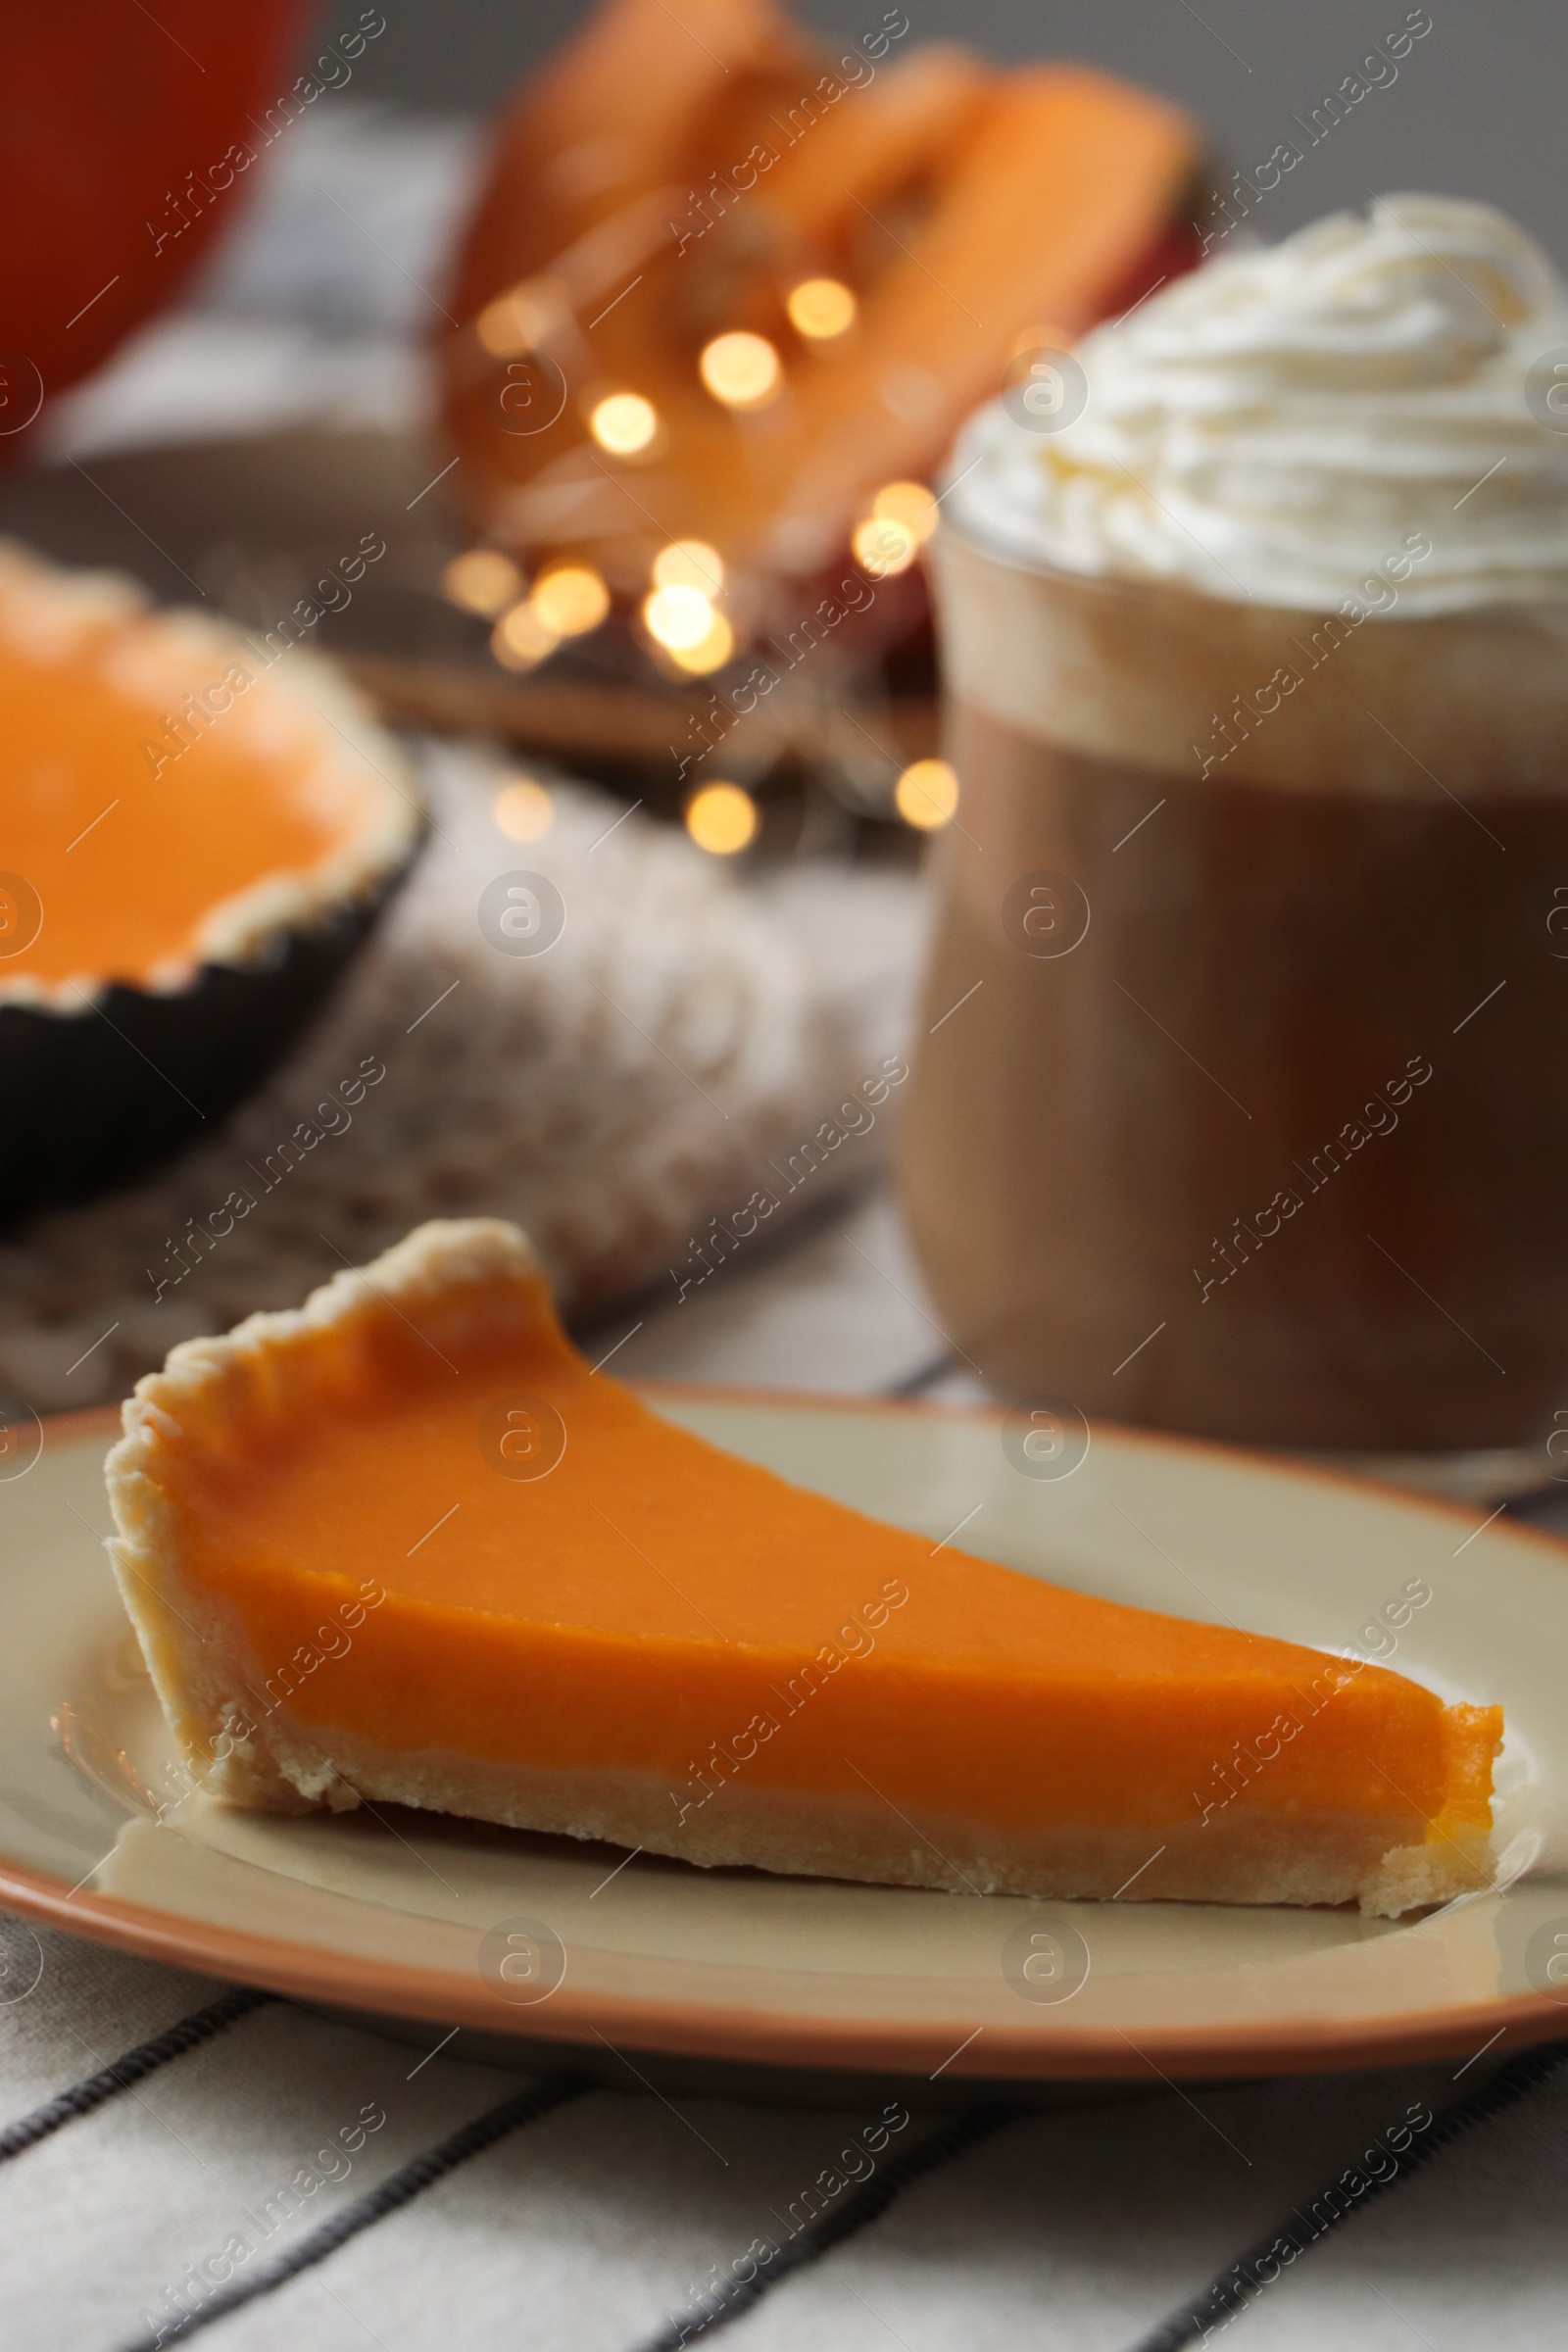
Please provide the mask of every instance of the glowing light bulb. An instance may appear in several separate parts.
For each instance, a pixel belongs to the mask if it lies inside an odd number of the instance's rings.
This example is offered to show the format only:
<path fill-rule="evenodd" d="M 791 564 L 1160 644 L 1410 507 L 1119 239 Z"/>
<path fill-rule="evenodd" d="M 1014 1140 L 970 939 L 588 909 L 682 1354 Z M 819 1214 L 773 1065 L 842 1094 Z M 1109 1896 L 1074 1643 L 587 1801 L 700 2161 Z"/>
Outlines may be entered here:
<path fill-rule="evenodd" d="M 938 831 L 955 817 L 959 796 L 957 775 L 950 763 L 939 759 L 921 759 L 906 766 L 897 780 L 894 797 L 899 815 L 915 830 Z"/>
<path fill-rule="evenodd" d="M 550 830 L 554 815 L 553 800 L 547 789 L 531 776 L 518 776 L 503 787 L 496 797 L 492 811 L 495 823 L 510 840 L 527 842 L 541 838 Z"/>
<path fill-rule="evenodd" d="M 644 601 L 642 609 L 645 622 L 657 642 L 671 652 L 695 648 L 706 638 L 716 615 L 710 597 L 699 587 L 673 583 L 657 588 Z"/>
<path fill-rule="evenodd" d="M 706 675 L 722 667 L 734 652 L 735 638 L 730 623 L 721 613 L 714 612 L 707 634 L 696 645 L 667 648 L 669 660 L 678 667 L 693 675 Z"/>
<path fill-rule="evenodd" d="M 522 585 L 519 571 L 511 559 L 499 551 L 479 548 L 460 554 L 449 562 L 442 574 L 443 593 L 452 605 L 486 617 L 494 617 L 517 597 Z"/>
<path fill-rule="evenodd" d="M 881 488 L 873 499 L 873 518 L 886 518 L 902 526 L 919 545 L 928 540 L 936 528 L 939 518 L 938 503 L 932 492 L 923 484 L 912 481 L 896 481 Z"/>
<path fill-rule="evenodd" d="M 740 786 L 724 780 L 704 784 L 691 798 L 685 812 L 685 824 L 691 839 L 701 848 L 716 856 L 731 856 L 747 848 L 758 832 L 759 813 L 752 796 Z"/>
<path fill-rule="evenodd" d="M 514 605 L 497 620 L 491 636 L 492 651 L 503 665 L 515 670 L 526 670 L 536 665 L 556 650 L 559 639 L 545 624 L 534 610 L 530 599 Z"/>
<path fill-rule="evenodd" d="M 724 565 L 718 551 L 710 544 L 697 540 L 674 541 L 662 549 L 652 565 L 652 578 L 657 588 L 675 586 L 695 588 L 710 598 L 718 593 L 724 578 Z"/>
<path fill-rule="evenodd" d="M 725 333 L 709 342 L 700 356 L 699 370 L 707 390 L 723 405 L 744 411 L 767 404 L 779 390 L 782 372 L 778 351 L 765 337 L 744 330 Z"/>
<path fill-rule="evenodd" d="M 658 414 L 652 403 L 641 395 L 629 391 L 606 396 L 593 407 L 589 418 L 589 429 L 594 439 L 610 454 L 620 456 L 635 455 L 649 448 L 659 429 Z"/>
<path fill-rule="evenodd" d="M 544 571 L 534 584 L 531 600 L 533 612 L 546 628 L 560 638 L 584 634 L 598 627 L 610 612 L 611 600 L 605 581 L 591 565 L 567 564 Z"/>
<path fill-rule="evenodd" d="M 915 561 L 919 544 L 912 531 L 903 522 L 890 515 L 873 514 L 860 521 L 853 534 L 852 547 L 856 560 L 864 571 L 876 578 L 891 577 L 906 570 Z"/>
<path fill-rule="evenodd" d="M 845 333 L 854 322 L 858 312 L 857 297 L 848 286 L 833 278 L 812 278 L 794 286 L 787 298 L 786 308 L 791 322 L 802 336 L 811 341 L 826 341 Z"/>

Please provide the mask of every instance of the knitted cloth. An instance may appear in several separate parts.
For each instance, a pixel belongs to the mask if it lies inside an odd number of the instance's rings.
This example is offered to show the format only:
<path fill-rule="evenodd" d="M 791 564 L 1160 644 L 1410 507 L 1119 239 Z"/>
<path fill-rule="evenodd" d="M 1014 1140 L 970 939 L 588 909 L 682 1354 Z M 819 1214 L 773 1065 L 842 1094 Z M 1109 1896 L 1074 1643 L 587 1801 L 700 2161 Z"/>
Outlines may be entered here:
<path fill-rule="evenodd" d="M 569 1312 L 593 1308 L 641 1286 L 702 1272 L 702 1237 L 762 1193 L 771 1229 L 875 1160 L 897 1102 L 881 1064 L 901 1070 L 920 926 L 918 890 L 906 879 L 798 866 L 768 885 L 746 883 L 684 838 L 580 784 L 553 784 L 549 833 L 525 844 L 505 838 L 493 812 L 505 772 L 477 753 L 440 749 L 423 756 L 431 831 L 419 860 L 335 998 L 272 1079 L 217 1134 L 136 1188 L 40 1219 L 0 1247 L 0 1391 L 44 1412 L 118 1397 L 179 1339 L 223 1329 L 251 1310 L 292 1305 L 344 1263 L 362 1263 L 425 1217 L 490 1212 L 516 1219 L 532 1237 Z M 519 872 L 544 876 L 559 891 L 565 926 L 545 954 L 501 950 L 488 885 Z"/>

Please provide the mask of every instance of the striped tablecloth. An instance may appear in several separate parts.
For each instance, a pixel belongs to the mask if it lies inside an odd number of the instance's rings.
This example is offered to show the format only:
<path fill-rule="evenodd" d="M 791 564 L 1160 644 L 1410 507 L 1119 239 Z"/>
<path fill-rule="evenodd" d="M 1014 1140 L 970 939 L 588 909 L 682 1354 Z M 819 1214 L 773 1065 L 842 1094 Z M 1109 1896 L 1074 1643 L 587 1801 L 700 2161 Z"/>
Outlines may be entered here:
<path fill-rule="evenodd" d="M 1563 2221 L 1568 2175 L 1568 2048 L 1512 2054 L 1505 2040 L 1471 2059 L 1394 2072 L 1183 2089 L 1154 2077 L 1118 2102 L 1040 2113 L 903 2107 L 832 2112 L 657 2094 L 632 2070 L 612 2085 L 509 2074 L 467 2059 L 461 2031 L 421 2051 L 294 2006 L 5 1920 L 0 1924 L 0 2304 L 6 2352 L 107 2352 L 207 2332 L 228 2352 L 503 2345 L 511 2352 L 640 2352 L 724 2330 L 737 2352 L 904 2345 L 910 2352 L 1004 2352 L 1032 2344 L 1097 2352 L 1200 2342 L 1234 2325 L 1261 2352 L 1343 2342 L 1367 2352 L 1568 2344 Z M 620 1351 L 628 1372 L 869 1392 L 903 1387 L 958 1396 L 885 1200 L 872 1196 L 710 1294 L 650 1316 Z"/>

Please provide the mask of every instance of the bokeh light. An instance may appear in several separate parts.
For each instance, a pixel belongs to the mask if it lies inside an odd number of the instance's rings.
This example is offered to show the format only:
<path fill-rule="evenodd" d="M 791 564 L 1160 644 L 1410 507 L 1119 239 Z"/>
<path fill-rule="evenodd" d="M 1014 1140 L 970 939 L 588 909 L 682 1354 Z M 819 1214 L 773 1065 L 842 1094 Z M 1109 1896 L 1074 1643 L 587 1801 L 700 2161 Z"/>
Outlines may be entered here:
<path fill-rule="evenodd" d="M 743 787 L 729 781 L 715 781 L 704 784 L 691 798 L 685 812 L 685 825 L 693 841 L 701 848 L 716 856 L 731 856 L 747 848 L 756 836 L 760 818 L 755 801 Z"/>
<path fill-rule="evenodd" d="M 631 456 L 647 450 L 654 441 L 659 429 L 658 414 L 652 403 L 639 393 L 622 392 L 609 395 L 597 402 L 589 416 L 589 429 L 594 439 L 611 455 Z"/>
<path fill-rule="evenodd" d="M 514 605 L 497 620 L 491 636 L 492 651 L 503 665 L 515 670 L 524 670 L 534 667 L 556 650 L 560 638 L 541 621 L 529 599 Z"/>
<path fill-rule="evenodd" d="M 737 409 L 753 409 L 764 405 L 774 397 L 781 383 L 782 371 L 778 351 L 767 338 L 748 331 L 740 330 L 722 334 L 706 345 L 699 359 L 699 369 L 705 386 L 720 404 Z"/>
<path fill-rule="evenodd" d="M 734 631 L 724 615 L 714 611 L 707 633 L 696 645 L 667 648 L 668 659 L 681 669 L 693 675 L 707 675 L 722 667 L 730 659 L 735 647 Z"/>
<path fill-rule="evenodd" d="M 477 548 L 453 557 L 442 573 L 443 594 L 457 607 L 491 619 L 518 597 L 523 581 L 515 564 L 500 550 Z"/>
<path fill-rule="evenodd" d="M 836 279 L 820 277 L 806 280 L 794 287 L 788 295 L 786 306 L 791 322 L 801 335 L 810 341 L 830 340 L 845 333 L 854 322 L 858 312 L 857 298 L 848 286 Z"/>
<path fill-rule="evenodd" d="M 917 544 L 923 544 L 935 531 L 939 518 L 939 508 L 935 495 L 924 485 L 916 481 L 901 480 L 885 485 L 874 497 L 872 513 L 874 518 L 886 518 L 899 524 L 913 537 Z"/>
<path fill-rule="evenodd" d="M 571 564 L 545 570 L 534 583 L 531 601 L 536 617 L 558 637 L 578 636 L 599 627 L 611 609 L 610 591 L 600 573 L 590 565 Z"/>
<path fill-rule="evenodd" d="M 548 332 L 552 321 L 552 308 L 525 282 L 519 283 L 486 305 L 475 321 L 475 331 L 482 346 L 495 357 L 510 357 L 533 350 Z"/>
<path fill-rule="evenodd" d="M 1058 321 L 1040 321 L 1020 329 L 1013 337 L 1009 349 L 1009 358 L 1015 360 L 1040 351 L 1070 351 L 1076 338 L 1072 330 Z"/>
<path fill-rule="evenodd" d="M 701 540 L 683 540 L 670 543 L 660 552 L 652 566 L 652 578 L 657 588 L 676 586 L 694 588 L 710 597 L 715 596 L 724 582 L 724 564 L 717 549 Z"/>
<path fill-rule="evenodd" d="M 897 780 L 894 797 L 899 815 L 911 826 L 922 831 L 936 831 L 950 822 L 956 813 L 959 796 L 957 775 L 952 765 L 941 759 L 921 759 L 906 766 Z"/>
<path fill-rule="evenodd" d="M 502 833 L 514 842 L 528 842 L 542 838 L 550 830 L 554 815 L 554 805 L 549 791 L 532 776 L 518 775 L 499 790 L 493 805 L 493 818 Z"/>
<path fill-rule="evenodd" d="M 872 514 L 857 525 L 851 541 L 856 561 L 873 578 L 891 577 L 906 570 L 916 560 L 918 542 L 912 531 L 903 522 L 890 515 Z"/>
<path fill-rule="evenodd" d="M 656 641 L 671 653 L 699 646 L 708 634 L 715 616 L 710 597 L 700 587 L 673 582 L 656 589 L 645 599 L 642 609 L 645 623 Z"/>

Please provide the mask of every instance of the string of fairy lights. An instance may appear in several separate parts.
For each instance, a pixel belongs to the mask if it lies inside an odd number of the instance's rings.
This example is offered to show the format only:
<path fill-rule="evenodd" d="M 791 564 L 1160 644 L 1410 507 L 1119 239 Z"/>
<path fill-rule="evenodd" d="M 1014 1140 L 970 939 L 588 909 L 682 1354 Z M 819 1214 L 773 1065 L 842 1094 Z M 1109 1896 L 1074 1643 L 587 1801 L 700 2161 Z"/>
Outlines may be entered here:
<path fill-rule="evenodd" d="M 570 641 L 588 638 L 610 618 L 615 606 L 611 587 L 596 565 L 581 555 L 547 560 L 530 580 L 512 555 L 495 546 L 475 546 L 452 558 L 442 577 L 449 602 L 491 622 L 490 650 L 498 664 L 514 673 L 533 671 Z M 659 667 L 672 677 L 702 678 L 720 670 L 745 647 L 746 623 L 733 606 L 725 611 L 726 565 L 718 548 L 693 537 L 669 542 L 654 557 L 633 631 Z M 854 560 L 872 579 L 884 580 L 909 569 L 937 524 L 937 501 L 925 483 L 897 479 L 878 488 L 850 533 Z M 740 414 L 763 409 L 780 396 L 785 380 L 784 361 L 776 344 L 761 333 L 739 328 L 715 335 L 700 350 L 696 372 L 705 391 L 723 408 Z M 637 389 L 601 389 L 585 413 L 588 435 L 605 454 L 622 462 L 651 462 L 664 446 L 664 425 L 655 403 Z M 706 778 L 694 788 L 683 810 L 686 829 L 697 846 L 717 857 L 747 850 L 760 830 L 759 806 L 744 785 L 726 778 Z M 549 338 L 552 306 L 548 287 L 526 282 L 498 297 L 479 314 L 473 330 L 485 351 L 496 359 L 537 349 Z M 789 288 L 784 305 L 792 327 L 808 346 L 828 346 L 854 327 L 859 306 L 852 288 L 833 277 L 808 277 Z M 922 758 L 902 768 L 891 797 L 897 816 L 916 831 L 935 832 L 952 820 L 959 799 L 956 775 L 945 760 Z M 495 821 L 508 838 L 521 842 L 540 838 L 552 822 L 549 790 L 530 777 L 505 785 L 495 802 Z"/>

